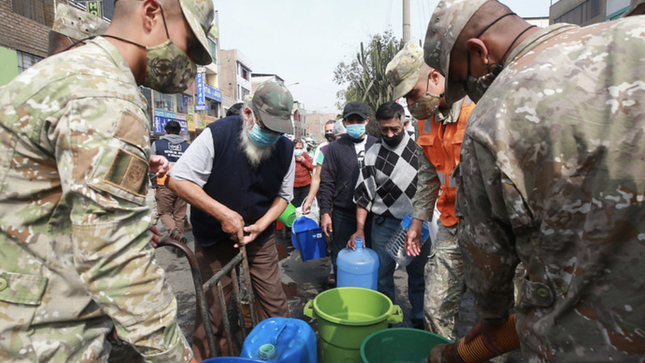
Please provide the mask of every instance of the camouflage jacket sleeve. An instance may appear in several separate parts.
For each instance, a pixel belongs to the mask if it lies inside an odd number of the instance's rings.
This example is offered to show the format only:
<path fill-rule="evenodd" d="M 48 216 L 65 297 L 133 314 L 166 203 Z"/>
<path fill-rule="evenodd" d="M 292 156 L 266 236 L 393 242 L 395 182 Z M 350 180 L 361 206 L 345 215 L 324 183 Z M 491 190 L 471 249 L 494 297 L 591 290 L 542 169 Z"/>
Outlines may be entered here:
<path fill-rule="evenodd" d="M 177 304 L 164 272 L 156 263 L 153 251 L 149 244 L 150 215 L 145 200 L 149 152 L 149 128 L 142 110 L 129 102 L 116 99 L 101 100 L 100 107 L 96 102 L 79 99 L 69 103 L 56 124 L 46 131 L 51 145 L 55 145 L 55 155 L 63 191 L 70 213 L 74 265 L 88 293 L 115 324 L 119 337 L 132 344 L 150 362 L 187 362 L 193 355 L 176 321 Z"/>
<path fill-rule="evenodd" d="M 435 204 L 439 194 L 440 186 L 440 182 L 435 168 L 428 160 L 422 148 L 417 145 L 417 156 L 419 161 L 417 189 L 412 201 L 413 207 L 413 218 L 425 221 L 431 221 L 432 219 Z"/>
<path fill-rule="evenodd" d="M 466 285 L 474 295 L 478 311 L 482 320 L 492 323 L 499 323 L 507 321 L 509 310 L 513 305 L 513 285 L 512 280 L 519 260 L 515 252 L 515 238 L 509 222 L 507 203 L 513 203 L 516 207 L 524 202 L 512 183 L 496 165 L 492 152 L 466 135 L 463 141 L 457 178 L 458 184 L 457 205 L 464 219 L 459 225 L 459 242 L 462 252 Z"/>

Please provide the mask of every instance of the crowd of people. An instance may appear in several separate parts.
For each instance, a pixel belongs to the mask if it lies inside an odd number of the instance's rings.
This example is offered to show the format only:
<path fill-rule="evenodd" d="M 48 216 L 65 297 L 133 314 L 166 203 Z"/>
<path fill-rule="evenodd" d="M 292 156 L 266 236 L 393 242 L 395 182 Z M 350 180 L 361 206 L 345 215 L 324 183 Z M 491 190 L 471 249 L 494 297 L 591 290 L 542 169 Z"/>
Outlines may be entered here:
<path fill-rule="evenodd" d="M 560 24 L 538 29 L 495 0 L 441 0 L 434 11 L 423 45 L 408 43 L 387 65 L 386 76 L 393 90 L 392 98 L 371 111 L 362 101 L 347 102 L 339 119 L 325 123 L 325 141 L 313 150 L 311 140 L 286 138 L 293 133 L 292 95 L 282 83 L 265 81 L 244 103 L 231 107 L 226 117 L 210 124 L 190 145 L 182 138 L 178 122 L 168 122 L 162 138 L 151 143 L 146 100 L 137 90 L 141 84 L 164 93 L 182 92 L 193 83 L 197 65 L 212 63 L 206 36 L 215 15 L 211 0 L 117 1 L 110 26 L 88 16 L 80 25 L 58 19 L 50 36 L 50 56 L 21 74 L 0 90 L 0 357 L 3 362 L 106 362 L 114 339 L 130 344 L 149 362 L 198 362 L 211 356 L 203 324 L 212 325 L 220 354 L 230 352 L 215 288 L 207 293 L 209 318 L 198 317 L 191 347 L 177 324 L 177 302 L 151 247 L 161 239 L 146 203 L 149 173 L 155 174 L 158 213 L 169 237 L 183 242 L 188 204 L 198 264 L 204 281 L 219 272 L 245 245 L 258 318 L 289 317 L 287 299 L 281 284 L 274 222 L 291 201 L 307 214 L 317 201 L 321 228 L 330 241 L 332 268 L 328 282 L 335 284 L 335 259 L 342 248 L 354 248 L 359 237 L 379 255 L 378 290 L 394 301 L 394 260 L 385 247 L 406 216 L 412 219 L 404 245 L 413 262 L 406 266 L 412 325 L 457 341 L 456 320 L 464 291 L 471 290 L 481 320 L 466 337 L 466 343 L 480 335 L 486 348 L 497 355 L 506 353 L 495 335 L 513 313 L 524 360 L 532 362 L 631 362 L 644 360 L 645 248 L 645 141 L 645 6 L 643 0 L 633 0 L 625 18 L 586 27 Z M 462 362 L 459 343 L 435 346 L 429 362 Z M 437 236 L 428 244 L 421 241 L 423 223 L 432 222 L 437 211 Z M 233 281 L 227 276 L 222 281 L 226 301 L 231 299 Z M 379 126 L 377 136 L 365 133 L 369 121 Z M 403 98 L 412 117 L 405 117 Z"/>

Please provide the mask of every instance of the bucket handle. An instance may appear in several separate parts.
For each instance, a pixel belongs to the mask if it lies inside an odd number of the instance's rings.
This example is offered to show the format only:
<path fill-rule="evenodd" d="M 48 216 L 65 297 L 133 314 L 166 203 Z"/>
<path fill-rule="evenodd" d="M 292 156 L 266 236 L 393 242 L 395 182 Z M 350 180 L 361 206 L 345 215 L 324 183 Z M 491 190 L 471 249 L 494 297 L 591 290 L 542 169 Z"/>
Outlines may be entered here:
<path fill-rule="evenodd" d="M 313 305 L 313 300 L 309 300 L 305 305 L 303 310 L 303 314 L 306 316 L 314 318 L 314 313 L 312 305 Z"/>
<path fill-rule="evenodd" d="M 388 323 L 390 324 L 394 324 L 401 323 L 403 320 L 403 313 L 401 307 L 398 305 L 393 305 L 388 317 Z"/>

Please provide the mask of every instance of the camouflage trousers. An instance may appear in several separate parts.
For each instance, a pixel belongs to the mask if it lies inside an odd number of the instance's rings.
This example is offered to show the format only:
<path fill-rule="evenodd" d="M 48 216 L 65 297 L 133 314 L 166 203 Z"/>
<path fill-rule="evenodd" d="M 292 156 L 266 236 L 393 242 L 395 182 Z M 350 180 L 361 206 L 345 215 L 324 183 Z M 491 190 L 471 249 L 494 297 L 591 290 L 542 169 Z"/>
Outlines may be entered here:
<path fill-rule="evenodd" d="M 429 330 L 456 342 L 457 334 L 456 323 L 462 298 L 466 290 L 463 271 L 463 261 L 460 248 L 457 241 L 458 234 L 456 226 L 447 227 L 440 223 L 435 244 L 425 268 L 425 275 L 426 287 L 424 297 L 424 321 Z"/>

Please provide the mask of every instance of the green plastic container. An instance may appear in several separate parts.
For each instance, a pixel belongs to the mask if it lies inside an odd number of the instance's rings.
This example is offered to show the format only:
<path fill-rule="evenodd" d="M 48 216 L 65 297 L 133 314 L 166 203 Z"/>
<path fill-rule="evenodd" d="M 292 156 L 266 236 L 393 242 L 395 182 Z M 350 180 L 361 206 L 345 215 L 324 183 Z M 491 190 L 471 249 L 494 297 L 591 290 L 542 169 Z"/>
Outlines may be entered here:
<path fill-rule="evenodd" d="M 284 224 L 287 228 L 291 228 L 294 221 L 296 217 L 296 207 L 292 204 L 290 202 L 283 212 L 278 218 L 279 221 Z"/>
<path fill-rule="evenodd" d="M 438 335 L 424 330 L 405 328 L 392 328 L 384 330 L 377 331 L 366 338 L 363 342 L 360 349 L 360 355 L 363 363 L 418 363 L 422 361 L 426 361 L 431 349 L 438 344 L 442 344 L 451 343 L 451 341 Z"/>
<path fill-rule="evenodd" d="M 402 322 L 403 315 L 401 309 L 398 305 L 393 305 L 389 298 L 383 294 L 370 289 L 351 287 L 343 287 L 328 290 L 319 294 L 315 299 L 308 301 L 304 308 L 304 312 L 306 316 L 318 318 L 319 348 L 321 355 L 322 363 L 361 363 L 360 348 L 363 340 L 373 333 L 386 328 L 390 324 Z"/>

